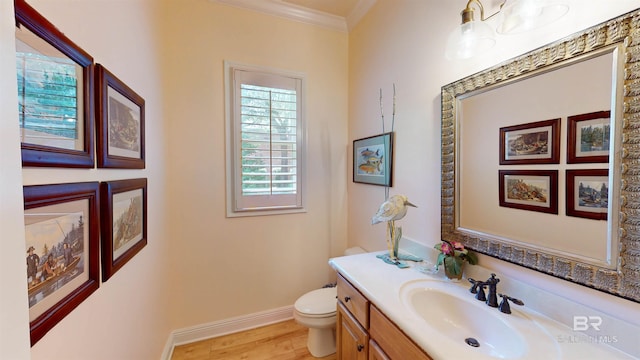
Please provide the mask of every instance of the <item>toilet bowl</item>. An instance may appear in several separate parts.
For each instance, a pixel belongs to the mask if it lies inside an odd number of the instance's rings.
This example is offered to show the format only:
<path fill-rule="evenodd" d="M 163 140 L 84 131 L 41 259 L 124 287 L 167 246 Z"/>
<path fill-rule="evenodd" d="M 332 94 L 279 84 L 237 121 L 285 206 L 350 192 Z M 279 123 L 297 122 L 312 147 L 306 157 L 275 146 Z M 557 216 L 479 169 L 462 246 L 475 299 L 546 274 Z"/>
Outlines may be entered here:
<path fill-rule="evenodd" d="M 336 287 L 330 287 L 313 290 L 301 296 L 294 304 L 294 320 L 301 325 L 309 328 L 307 344 L 308 349 L 312 356 L 317 357 L 324 357 L 336 352 L 336 343 L 335 332 L 337 305 L 336 301 L 337 291 Z M 365 253 L 364 249 L 357 247 L 346 249 L 345 255 L 352 255 Z"/>

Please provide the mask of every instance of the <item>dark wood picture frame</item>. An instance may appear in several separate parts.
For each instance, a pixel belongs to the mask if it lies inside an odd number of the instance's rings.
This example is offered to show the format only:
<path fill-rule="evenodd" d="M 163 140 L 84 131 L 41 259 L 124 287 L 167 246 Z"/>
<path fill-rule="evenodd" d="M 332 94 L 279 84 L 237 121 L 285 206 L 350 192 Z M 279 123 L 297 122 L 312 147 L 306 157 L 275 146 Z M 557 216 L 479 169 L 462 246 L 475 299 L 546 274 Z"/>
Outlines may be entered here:
<path fill-rule="evenodd" d="M 53 167 L 94 168 L 94 146 L 94 66 L 92 57 L 67 37 L 51 23 L 23 0 L 15 0 L 16 31 L 23 27 L 45 42 L 57 51 L 63 54 L 82 68 L 82 81 L 77 82 L 82 84 L 82 88 L 77 90 L 77 99 L 81 100 L 82 110 L 77 112 L 77 122 L 82 124 L 81 129 L 76 136 L 83 136 L 78 142 L 82 144 L 82 150 L 69 149 L 51 144 L 47 145 L 21 142 L 22 166 Z M 21 112 L 26 111 L 26 106 L 22 106 Z M 26 75 L 22 79 L 27 82 Z"/>
<path fill-rule="evenodd" d="M 394 132 L 388 132 L 381 134 L 359 139 L 353 141 L 353 182 L 384 186 L 388 187 L 392 186 L 393 158 L 393 152 Z"/>
<path fill-rule="evenodd" d="M 546 213 L 553 214 L 558 214 L 558 170 L 499 170 L 499 206 Z M 519 183 L 509 183 L 507 177 L 512 177 Z M 506 195 L 509 191 L 513 196 Z M 540 201 L 543 197 L 545 201 Z"/>
<path fill-rule="evenodd" d="M 103 282 L 108 280 L 112 276 L 147 245 L 147 178 L 132 179 L 101 182 L 100 188 L 102 236 L 102 262 Z"/>
<path fill-rule="evenodd" d="M 578 170 L 566 170 L 566 216 L 578 217 L 597 220 L 602 220 L 606 221 L 608 218 L 608 207 L 609 203 L 608 199 L 609 187 L 608 169 L 582 169 Z M 602 197 L 606 199 L 605 203 Z"/>
<path fill-rule="evenodd" d="M 559 164 L 560 156 L 560 118 L 547 120 L 505 127 L 499 128 L 499 147 L 500 165 L 543 164 Z M 523 149 L 515 149 L 516 145 Z M 543 144 L 539 143 L 543 140 Z"/>
<path fill-rule="evenodd" d="M 98 192 L 99 186 L 98 182 L 27 186 L 23 187 L 25 216 L 25 246 L 27 250 L 27 275 L 30 321 L 30 337 L 32 346 L 60 321 L 99 288 L 99 220 L 98 211 L 99 203 Z M 36 250 L 41 255 L 32 258 Z"/>
<path fill-rule="evenodd" d="M 96 108 L 97 130 L 97 136 L 98 168 L 122 168 L 145 169 L 145 100 L 101 64 L 96 64 L 96 91 L 97 103 Z"/>
<path fill-rule="evenodd" d="M 567 117 L 567 163 L 609 163 L 609 135 L 611 119 L 610 118 L 610 111 L 600 111 L 577 115 Z M 585 143 L 578 146 L 578 139 L 581 138 L 582 131 L 579 127 L 580 123 L 585 121 L 589 121 L 589 128 L 591 128 L 593 122 L 596 125 L 608 126 L 608 130 L 602 130 L 602 138 L 598 139 L 600 146 L 592 144 Z M 592 149 L 585 149 L 582 147 L 595 147 L 600 148 Z M 592 151 L 595 155 L 585 155 Z"/>

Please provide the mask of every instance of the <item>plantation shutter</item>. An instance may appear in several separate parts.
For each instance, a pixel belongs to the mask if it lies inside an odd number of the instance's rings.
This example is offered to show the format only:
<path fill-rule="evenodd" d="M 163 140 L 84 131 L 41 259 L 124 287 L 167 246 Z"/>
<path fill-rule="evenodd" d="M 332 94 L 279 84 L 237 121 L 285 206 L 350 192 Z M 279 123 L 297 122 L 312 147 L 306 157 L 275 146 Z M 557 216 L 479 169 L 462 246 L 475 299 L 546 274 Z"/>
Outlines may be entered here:
<path fill-rule="evenodd" d="M 235 180 L 235 211 L 293 208 L 302 208 L 301 178 L 299 174 L 301 166 L 301 149 L 303 137 L 301 122 L 301 97 L 302 81 L 298 78 L 248 70 L 234 69 L 233 73 L 234 87 L 234 122 Z"/>

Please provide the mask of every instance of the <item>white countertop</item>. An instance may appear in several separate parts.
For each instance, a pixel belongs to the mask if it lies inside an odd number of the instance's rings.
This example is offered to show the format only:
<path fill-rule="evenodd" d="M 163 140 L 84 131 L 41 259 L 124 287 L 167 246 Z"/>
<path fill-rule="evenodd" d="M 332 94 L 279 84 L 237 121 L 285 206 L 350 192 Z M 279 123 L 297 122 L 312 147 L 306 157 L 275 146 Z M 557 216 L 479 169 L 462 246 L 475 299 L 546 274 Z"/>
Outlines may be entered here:
<path fill-rule="evenodd" d="M 349 281 L 378 308 L 431 357 L 435 360 L 444 359 L 460 359 L 471 356 L 475 359 L 491 359 L 495 358 L 474 352 L 474 348 L 464 345 L 453 344 L 452 340 L 439 333 L 420 319 L 403 304 L 400 294 L 403 285 L 414 280 L 429 280 L 443 282 L 451 286 L 468 288 L 469 283 L 464 279 L 459 282 L 450 282 L 441 274 L 430 275 L 418 271 L 418 266 L 402 269 L 385 263 L 375 256 L 381 253 L 367 253 L 358 255 L 339 257 L 330 259 L 329 264 Z M 511 316 L 532 320 L 556 341 L 554 348 L 544 359 L 634 359 L 634 358 L 612 347 L 589 338 L 579 332 L 572 331 L 569 327 L 542 315 L 526 307 L 527 299 L 523 299 L 525 306 L 511 305 L 512 315 L 502 314 L 496 309 L 496 316 Z M 473 298 L 474 294 L 468 293 L 469 298 Z M 531 344 L 533 348 L 537 344 Z"/>

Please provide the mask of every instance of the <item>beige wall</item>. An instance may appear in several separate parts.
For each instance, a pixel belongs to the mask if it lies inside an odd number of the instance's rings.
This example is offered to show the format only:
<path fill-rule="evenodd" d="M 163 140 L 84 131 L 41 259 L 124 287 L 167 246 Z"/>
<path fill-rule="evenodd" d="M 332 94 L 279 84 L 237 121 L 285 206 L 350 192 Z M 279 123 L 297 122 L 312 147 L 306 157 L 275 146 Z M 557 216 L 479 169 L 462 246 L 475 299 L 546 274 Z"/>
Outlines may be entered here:
<path fill-rule="evenodd" d="M 381 133 L 378 89 L 383 88 L 385 116 L 388 131 L 390 126 L 392 84 L 397 84 L 397 107 L 395 125 L 394 185 L 390 190 L 390 194 L 403 193 L 419 208 L 411 208 L 400 224 L 403 228 L 403 236 L 430 247 L 440 240 L 440 89 L 444 85 L 581 30 L 637 8 L 639 3 L 634 0 L 607 1 L 603 0 L 570 0 L 571 10 L 561 21 L 526 34 L 498 37 L 498 43 L 489 53 L 467 61 L 450 61 L 443 58 L 447 35 L 460 21 L 459 14 L 466 2 L 456 1 L 379 0 L 368 14 L 349 34 L 349 140 Z M 483 256 L 480 261 L 482 265 L 571 299 L 606 311 L 622 318 L 630 311 L 639 312 L 637 304 L 545 275 Z M 350 245 L 359 245 L 369 250 L 382 250 L 386 248 L 382 225 L 370 226 L 370 218 L 384 198 L 384 190 L 379 187 L 357 184 L 348 181 L 349 221 L 348 236 Z M 497 10 L 498 1 L 483 1 L 487 15 Z"/>
<path fill-rule="evenodd" d="M 15 52 L 4 50 L 15 47 L 13 0 L 1 0 L 0 5 L 0 243 L 2 247 L 0 254 L 0 358 L 15 359 L 29 359 L 28 312 L 26 294 L 27 288 L 25 280 L 26 273 L 19 274 L 25 271 L 25 257 L 24 240 L 24 233 L 22 209 L 23 208 L 21 182 L 22 178 L 20 167 L 20 146 L 17 121 L 6 121 L 10 119 L 17 119 L 17 91 L 13 85 L 16 83 Z"/>
<path fill-rule="evenodd" d="M 346 245 L 347 56 L 347 34 L 205 1 L 168 1 L 164 10 L 169 14 L 163 28 L 166 47 L 164 60 L 168 71 L 165 76 L 169 101 L 166 105 L 169 139 L 169 217 L 171 225 L 171 269 L 176 303 L 172 305 L 173 325 L 180 328 L 290 305 L 303 293 L 332 281 L 334 276 L 327 262 L 330 257 L 341 253 Z M 308 153 L 307 212 L 298 214 L 233 218 L 225 218 L 225 124 L 223 64 L 224 60 L 297 72 L 306 74 L 306 110 Z"/>
<path fill-rule="evenodd" d="M 28 2 L 91 55 L 146 99 L 146 170 L 21 169 L 17 119 L 12 0 L 1 0 L 2 30 L 0 60 L 1 111 L 0 158 L 2 169 L 0 192 L 2 250 L 0 264 L 1 319 L 0 359 L 119 359 L 126 360 L 159 359 L 171 330 L 290 305 L 303 293 L 334 280 L 335 276 L 327 263 L 329 256 L 341 254 L 346 245 L 347 34 L 200 0 L 46 0 L 32 0 Z M 22 215 L 22 185 L 65 182 L 120 179 L 146 176 L 149 181 L 148 246 L 29 350 L 24 259 Z M 229 219 L 225 217 L 225 152 L 223 60 L 306 73 L 306 108 L 308 135 L 308 212 L 300 214 Z"/>

